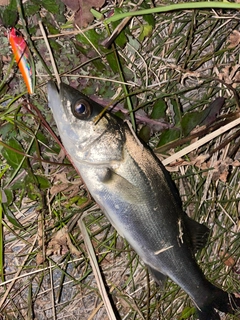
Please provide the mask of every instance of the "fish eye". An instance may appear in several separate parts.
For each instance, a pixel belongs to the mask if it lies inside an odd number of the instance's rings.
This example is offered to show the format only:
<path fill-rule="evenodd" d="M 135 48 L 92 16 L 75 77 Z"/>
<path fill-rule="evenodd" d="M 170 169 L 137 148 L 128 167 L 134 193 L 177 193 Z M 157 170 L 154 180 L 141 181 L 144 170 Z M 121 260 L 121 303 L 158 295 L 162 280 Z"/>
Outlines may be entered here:
<path fill-rule="evenodd" d="M 83 99 L 79 99 L 81 100 L 77 100 L 72 106 L 72 112 L 75 117 L 82 120 L 89 118 L 89 117 L 91 114 L 91 107 L 89 103 L 85 100 Z"/>
<path fill-rule="evenodd" d="M 86 106 L 85 105 L 81 103 L 82 104 L 75 105 L 75 110 L 77 114 L 85 114 L 86 112 Z"/>

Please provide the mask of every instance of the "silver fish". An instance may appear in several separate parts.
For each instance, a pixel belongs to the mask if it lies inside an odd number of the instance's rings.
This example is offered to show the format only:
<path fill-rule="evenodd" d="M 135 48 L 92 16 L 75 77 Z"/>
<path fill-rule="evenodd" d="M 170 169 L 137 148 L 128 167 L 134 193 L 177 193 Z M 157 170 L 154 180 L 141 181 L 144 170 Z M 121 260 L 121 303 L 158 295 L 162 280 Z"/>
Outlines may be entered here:
<path fill-rule="evenodd" d="M 212 320 L 221 319 L 214 308 L 226 313 L 234 313 L 236 308 L 240 306 L 240 299 L 223 291 L 207 281 L 195 260 L 194 254 L 197 249 L 203 247 L 207 240 L 209 231 L 207 227 L 189 218 L 183 210 L 178 192 L 167 171 L 151 150 L 140 142 L 132 133 L 127 124 L 107 111 L 96 123 L 96 118 L 104 108 L 75 89 L 61 82 L 59 91 L 51 80 L 48 84 L 48 100 L 62 141 L 76 168 L 81 175 L 92 196 L 120 235 L 125 238 L 145 263 L 156 282 L 160 284 L 167 275 L 190 296 L 198 310 L 199 320 Z"/>

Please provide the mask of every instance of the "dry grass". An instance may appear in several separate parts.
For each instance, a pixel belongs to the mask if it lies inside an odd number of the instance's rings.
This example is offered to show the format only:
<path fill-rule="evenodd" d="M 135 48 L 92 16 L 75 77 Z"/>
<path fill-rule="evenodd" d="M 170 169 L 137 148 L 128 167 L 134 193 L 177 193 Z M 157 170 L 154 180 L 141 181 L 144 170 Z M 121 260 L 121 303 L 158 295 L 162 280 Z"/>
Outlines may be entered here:
<path fill-rule="evenodd" d="M 101 40 L 108 35 L 104 23 L 97 21 L 82 31 L 89 40 L 75 39 L 76 33 L 81 34 L 69 25 L 65 28 L 57 15 L 49 14 L 42 7 L 41 14 L 44 27 L 54 26 L 62 34 L 52 35 L 56 42 L 51 44 L 59 73 L 64 75 L 63 80 L 81 88 L 86 94 L 103 99 L 103 104 L 108 104 L 111 99 L 118 100 L 123 107 L 122 99 L 128 95 L 132 98 L 128 105 L 139 111 L 135 115 L 146 117 L 151 114 L 155 101 L 163 101 L 162 123 L 169 123 L 169 135 L 178 134 L 170 141 L 159 129 L 155 129 L 151 120 L 148 126 L 138 122 L 137 128 L 141 135 L 167 164 L 182 196 L 184 208 L 191 217 L 208 225 L 213 230 L 207 247 L 197 254 L 197 258 L 207 277 L 228 291 L 236 293 L 240 292 L 239 214 L 240 181 L 239 168 L 239 124 L 227 131 L 196 147 L 180 159 L 168 163 L 168 157 L 209 133 L 240 118 L 238 97 L 239 83 L 239 13 L 235 11 L 219 10 L 187 10 L 133 18 L 125 31 L 127 37 L 122 47 L 116 45 L 119 62 L 115 54 L 100 45 L 91 30 L 96 30 Z M 38 109 L 53 131 L 57 132 L 47 103 L 45 82 L 50 78 L 35 54 L 37 94 L 27 98 L 18 94 L 23 92 L 24 85 L 18 72 L 14 72 L 10 65 L 11 55 L 6 45 L 5 28 L 1 27 L 2 64 L 1 109 L 0 117 L 1 172 L 6 171 L 1 178 L 2 197 L 1 220 L 2 227 L 0 252 L 1 256 L 0 312 L 2 319 L 109 319 L 100 294 L 99 285 L 93 273 L 94 263 L 87 253 L 86 240 L 77 224 L 77 219 L 82 219 L 93 246 L 102 280 L 111 299 L 105 303 L 115 307 L 121 319 L 169 320 L 181 319 L 182 312 L 193 305 L 186 294 L 169 280 L 164 289 L 156 287 L 140 259 L 115 231 L 92 200 L 80 178 L 64 156 L 46 124 L 39 114 Z M 226 101 L 217 118 L 207 124 L 197 123 L 204 134 L 189 137 L 193 132 L 183 127 L 182 118 L 192 112 L 201 112 L 218 97 L 225 97 Z M 38 26 L 33 28 L 36 36 L 32 38 L 35 47 L 51 69 L 47 50 Z M 126 0 L 121 6 L 127 11 L 132 10 L 134 5 Z M 36 21 L 36 15 L 30 15 L 27 19 L 29 27 Z M 102 11 L 116 7 L 114 1 L 109 1 Z M 123 69 L 124 78 L 120 78 L 118 62 Z M 222 315 L 222 319 L 238 319 L 230 315 Z M 143 32 L 153 28 L 144 38 Z M 25 154 L 24 159 L 16 150 Z M 66 16 L 71 16 L 71 11 L 67 11 Z M 7 93 L 5 89 L 8 82 L 9 86 Z M 143 127 L 149 134 L 144 134 Z M 6 150 L 13 150 L 6 155 Z M 124 88 L 122 82 L 128 83 Z"/>

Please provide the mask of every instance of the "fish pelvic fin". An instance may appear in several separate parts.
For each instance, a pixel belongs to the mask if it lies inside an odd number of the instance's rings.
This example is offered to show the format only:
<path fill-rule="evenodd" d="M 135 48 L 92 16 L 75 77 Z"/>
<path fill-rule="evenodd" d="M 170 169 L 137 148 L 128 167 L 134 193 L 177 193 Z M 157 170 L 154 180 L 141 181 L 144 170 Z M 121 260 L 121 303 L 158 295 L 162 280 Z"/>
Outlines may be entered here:
<path fill-rule="evenodd" d="M 198 310 L 198 314 L 199 320 L 220 320 L 220 316 L 219 315 L 215 310 L 216 309 L 227 314 L 236 314 L 238 311 L 240 315 L 240 298 L 235 297 L 233 294 L 229 294 L 226 292 L 214 286 L 213 287 L 211 296 L 207 298 L 207 303 Z"/>

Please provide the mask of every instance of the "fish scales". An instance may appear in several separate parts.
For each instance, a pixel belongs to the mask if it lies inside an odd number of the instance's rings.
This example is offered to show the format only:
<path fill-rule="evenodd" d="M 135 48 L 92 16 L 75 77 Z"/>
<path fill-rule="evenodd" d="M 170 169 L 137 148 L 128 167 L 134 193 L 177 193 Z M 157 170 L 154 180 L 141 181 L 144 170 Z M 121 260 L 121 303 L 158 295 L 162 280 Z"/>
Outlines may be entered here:
<path fill-rule="evenodd" d="M 122 222 L 130 226 L 131 235 L 124 235 L 143 259 L 143 261 L 151 267 L 164 273 L 169 275 L 177 283 L 184 283 L 186 278 L 190 276 L 188 270 L 186 262 L 188 260 L 193 271 L 195 266 L 196 271 L 192 273 L 194 277 L 189 283 L 193 282 L 199 270 L 195 263 L 192 263 L 192 253 L 189 249 L 189 239 L 185 239 L 183 244 L 180 244 L 178 222 L 179 216 L 181 217 L 182 213 L 167 182 L 164 174 L 158 162 L 155 162 L 153 166 L 148 166 L 152 159 L 152 154 L 146 148 L 142 149 L 134 137 L 133 137 L 126 128 L 126 143 L 127 155 L 125 156 L 121 166 L 115 171 L 128 180 L 137 187 L 138 183 L 142 187 L 140 191 L 141 197 L 143 204 L 138 205 L 138 200 L 129 207 L 126 208 L 126 212 L 131 212 L 130 221 L 124 219 Z M 183 265 L 179 265 L 183 254 L 191 259 L 187 259 Z M 170 248 L 158 254 L 151 254 L 165 249 Z M 142 235 L 148 234 L 148 238 L 143 239 Z M 133 244 L 132 238 L 136 239 L 136 245 Z M 172 226 L 170 234 L 168 225 Z M 149 213 L 149 207 L 153 209 Z M 139 249 L 139 243 L 141 243 L 141 249 Z M 180 210 L 179 215 L 175 213 Z M 136 160 L 141 156 L 140 161 Z M 123 168 L 130 168 L 128 171 Z M 123 199 L 126 205 L 127 201 Z M 166 220 L 166 211 L 168 215 Z M 121 212 L 116 214 L 121 215 Z M 136 217 L 133 220 L 132 216 Z M 200 276 L 200 283 L 202 279 Z"/>
<path fill-rule="evenodd" d="M 240 299 L 216 287 L 207 280 L 195 260 L 194 253 L 205 245 L 209 231 L 206 227 L 189 218 L 183 210 L 179 194 L 167 171 L 151 150 L 136 139 L 125 122 L 108 112 L 96 121 L 96 117 L 102 112 L 103 107 L 68 85 L 61 83 L 59 93 L 53 81 L 48 83 L 48 99 L 63 143 L 74 165 L 81 175 L 91 194 L 120 235 L 124 237 L 139 255 L 149 269 L 156 282 L 161 283 L 165 276 L 168 276 L 187 292 L 198 309 L 198 316 L 200 320 L 216 320 L 221 318 L 214 309 L 233 314 L 240 305 Z"/>

